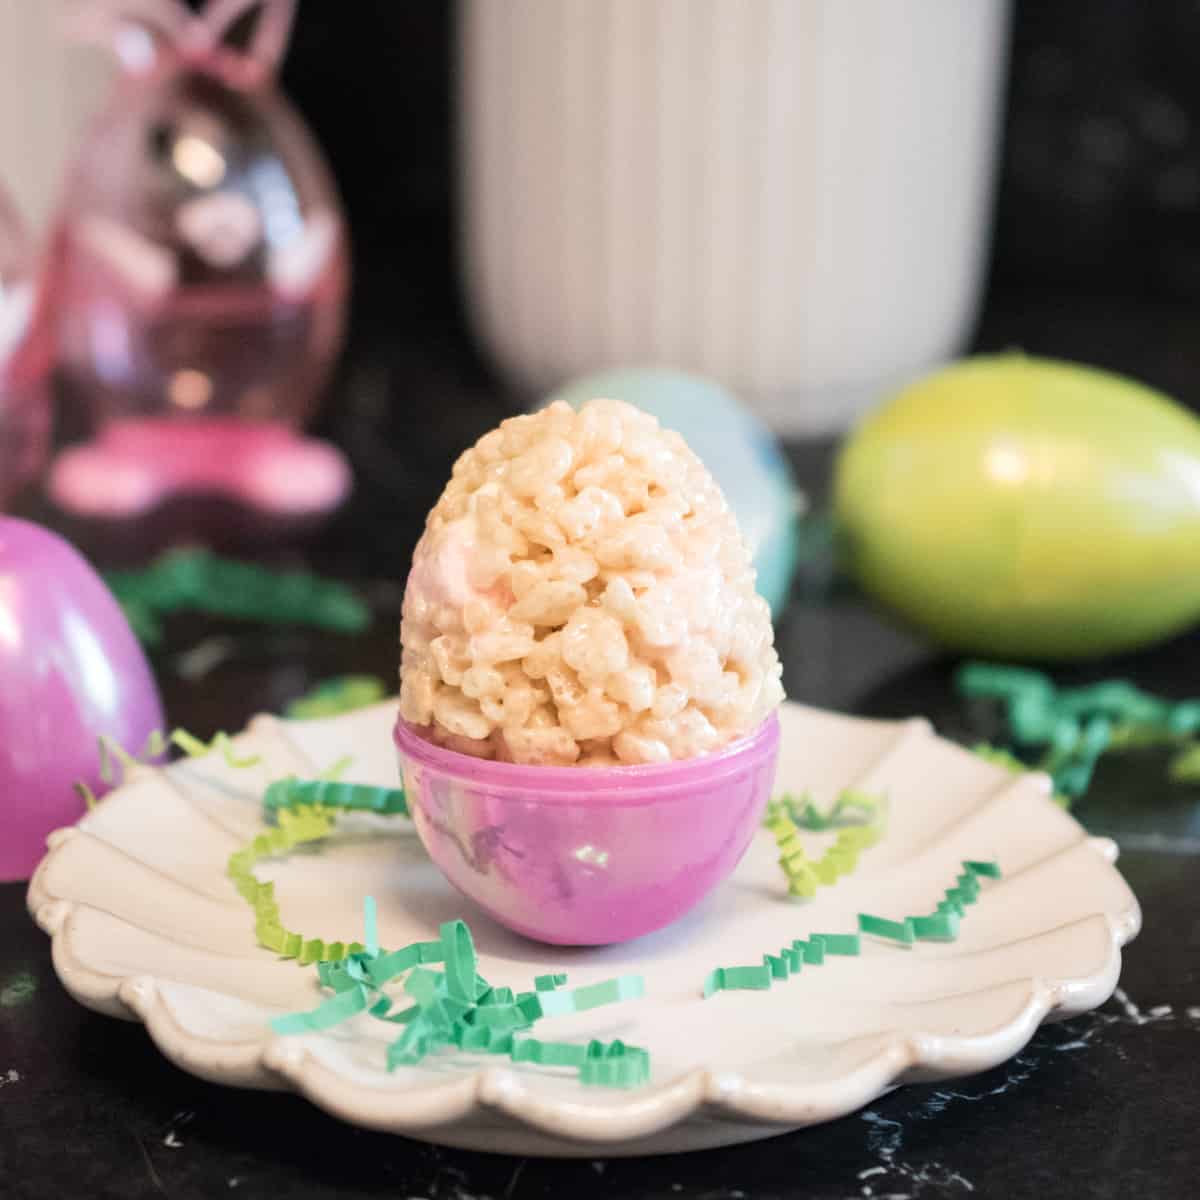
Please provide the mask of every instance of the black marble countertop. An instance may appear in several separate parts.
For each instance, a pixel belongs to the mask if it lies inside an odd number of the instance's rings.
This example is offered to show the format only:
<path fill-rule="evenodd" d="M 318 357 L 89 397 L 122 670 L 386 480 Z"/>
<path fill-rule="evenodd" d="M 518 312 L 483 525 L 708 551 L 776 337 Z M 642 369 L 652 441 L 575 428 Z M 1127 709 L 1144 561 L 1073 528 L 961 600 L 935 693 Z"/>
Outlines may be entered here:
<path fill-rule="evenodd" d="M 23 884 L 0 885 L 0 1195 L 7 1197 L 393 1197 L 397 1200 L 524 1200 L 610 1196 L 731 1200 L 802 1196 L 817 1200 L 1043 1196 L 1177 1197 L 1195 1193 L 1200 1154 L 1196 1128 L 1200 1042 L 1200 789 L 1167 784 L 1161 756 L 1150 752 L 1104 761 L 1076 814 L 1092 832 L 1117 838 L 1121 868 L 1144 907 L 1144 931 L 1128 949 L 1119 991 L 1098 1012 L 1045 1029 L 1009 1064 L 978 1077 L 905 1088 L 838 1122 L 743 1147 L 654 1159 L 525 1160 L 448 1150 L 342 1125 L 294 1096 L 240 1092 L 204 1083 L 166 1063 L 140 1028 L 84 1011 L 65 995 L 51 968 L 48 943 L 25 912 Z M 504 413 L 480 370 L 455 344 L 434 338 L 419 351 L 356 352 L 343 376 L 326 427 L 353 455 L 361 484 L 352 508 L 325 530 L 300 534 L 281 551 L 278 535 L 197 507 L 129 533 L 60 524 L 102 561 L 127 561 L 170 536 L 171 520 L 221 530 L 223 548 L 280 559 L 296 558 L 361 581 L 380 615 L 372 634 L 351 640 L 290 633 L 235 637 L 236 652 L 198 684 L 180 676 L 180 654 L 215 630 L 199 622 L 174 618 L 155 663 L 172 720 L 204 734 L 283 704 L 322 677 L 348 670 L 387 674 L 395 667 L 399 588 L 411 544 L 456 450 Z M 992 736 L 987 714 L 966 709 L 951 690 L 952 662 L 808 569 L 778 632 L 788 691 L 796 699 L 869 715 L 928 715 L 943 734 L 964 740 Z M 1127 368 L 1179 391 L 1200 384 L 1190 320 L 1164 323 L 1147 314 L 1043 301 L 1040 309 L 1017 302 L 985 321 L 982 346 L 1018 343 Z M 1200 694 L 1200 635 L 1190 635 L 1156 651 L 1063 674 L 1069 682 L 1118 675 L 1177 698 Z M 829 445 L 791 446 L 802 482 L 819 498 L 828 479 Z M 421 426 L 424 454 L 404 453 L 401 432 Z M 453 419 L 430 418 L 430 395 L 442 395 Z"/>

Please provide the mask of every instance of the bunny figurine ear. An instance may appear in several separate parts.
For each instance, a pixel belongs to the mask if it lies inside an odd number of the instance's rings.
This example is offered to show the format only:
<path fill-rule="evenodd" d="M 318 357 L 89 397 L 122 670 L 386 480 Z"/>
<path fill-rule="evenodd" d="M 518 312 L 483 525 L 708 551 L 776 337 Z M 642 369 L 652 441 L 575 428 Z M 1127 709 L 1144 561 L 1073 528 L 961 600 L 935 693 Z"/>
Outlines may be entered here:
<path fill-rule="evenodd" d="M 201 18 L 213 44 L 220 45 L 240 54 L 270 75 L 275 75 L 287 47 L 295 14 L 295 0 L 208 0 Z"/>
<path fill-rule="evenodd" d="M 82 41 L 87 41 L 111 47 L 125 71 L 133 74 L 141 74 L 151 69 L 158 61 L 164 48 L 178 43 L 194 19 L 182 0 L 81 0 L 67 12 L 64 22 L 68 35 Z"/>

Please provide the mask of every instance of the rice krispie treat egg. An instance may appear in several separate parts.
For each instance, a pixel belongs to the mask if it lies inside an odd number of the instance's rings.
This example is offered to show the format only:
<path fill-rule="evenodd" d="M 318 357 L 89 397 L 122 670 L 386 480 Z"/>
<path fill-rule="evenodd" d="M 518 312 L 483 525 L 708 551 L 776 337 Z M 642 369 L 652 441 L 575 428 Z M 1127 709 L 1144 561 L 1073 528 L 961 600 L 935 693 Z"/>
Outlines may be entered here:
<path fill-rule="evenodd" d="M 403 605 L 400 715 L 441 745 L 476 756 L 543 765 L 611 765 L 665 762 L 702 755 L 754 730 L 784 698 L 768 607 L 755 591 L 753 569 L 734 519 L 710 474 L 677 433 L 661 429 L 656 419 L 621 401 L 596 399 L 575 410 L 563 403 L 505 421 L 460 457 L 414 553 Z"/>

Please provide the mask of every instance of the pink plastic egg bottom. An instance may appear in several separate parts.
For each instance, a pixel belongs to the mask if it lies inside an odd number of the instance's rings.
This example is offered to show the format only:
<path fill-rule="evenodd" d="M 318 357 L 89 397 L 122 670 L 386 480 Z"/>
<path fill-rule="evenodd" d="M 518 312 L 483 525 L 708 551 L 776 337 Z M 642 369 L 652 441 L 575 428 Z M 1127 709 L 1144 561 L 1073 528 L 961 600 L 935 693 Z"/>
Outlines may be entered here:
<path fill-rule="evenodd" d="M 254 509 L 289 517 L 327 512 L 343 502 L 351 487 L 351 471 L 340 452 L 326 443 L 305 437 L 283 424 L 215 417 L 180 421 L 149 418 L 114 420 L 91 443 L 64 451 L 55 462 L 50 479 L 50 493 L 61 508 L 87 516 L 128 517 L 144 514 L 175 493 L 217 494 Z"/>
<path fill-rule="evenodd" d="M 694 759 L 644 767 L 592 768 L 529 767 L 477 759 L 435 746 L 402 720 L 394 731 L 409 808 L 418 833 L 431 858 L 451 883 L 504 926 L 533 939 L 559 945 L 600 945 L 624 942 L 668 925 L 692 909 L 734 870 L 758 828 L 774 783 L 779 741 L 779 723 L 774 715 L 754 733 L 713 754 Z"/>

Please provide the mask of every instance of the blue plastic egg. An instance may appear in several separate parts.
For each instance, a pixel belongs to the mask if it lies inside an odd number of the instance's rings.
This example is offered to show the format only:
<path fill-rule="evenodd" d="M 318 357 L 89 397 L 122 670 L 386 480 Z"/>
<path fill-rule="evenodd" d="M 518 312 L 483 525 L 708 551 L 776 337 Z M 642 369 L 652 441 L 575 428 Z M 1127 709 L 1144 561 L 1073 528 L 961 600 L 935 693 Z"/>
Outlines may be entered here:
<path fill-rule="evenodd" d="M 591 398 L 604 397 L 624 400 L 654 415 L 664 427 L 678 431 L 712 473 L 735 514 L 754 561 L 758 588 L 777 618 L 786 604 L 797 559 L 797 523 L 803 504 L 788 463 L 775 436 L 729 392 L 711 380 L 660 367 L 603 371 L 571 381 L 545 401 L 564 400 L 576 408 Z"/>

